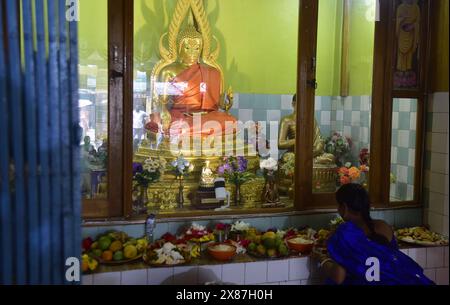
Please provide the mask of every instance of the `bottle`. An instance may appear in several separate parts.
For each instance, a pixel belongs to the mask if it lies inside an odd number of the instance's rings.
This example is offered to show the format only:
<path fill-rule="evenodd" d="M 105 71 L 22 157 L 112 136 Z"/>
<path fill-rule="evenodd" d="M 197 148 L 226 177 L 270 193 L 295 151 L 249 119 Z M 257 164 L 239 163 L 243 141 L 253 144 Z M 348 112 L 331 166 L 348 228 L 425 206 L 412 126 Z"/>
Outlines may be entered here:
<path fill-rule="evenodd" d="M 155 214 L 151 214 L 147 217 L 145 225 L 145 230 L 146 238 L 149 243 L 153 243 L 154 234 L 154 230 L 156 226 L 156 216 Z"/>

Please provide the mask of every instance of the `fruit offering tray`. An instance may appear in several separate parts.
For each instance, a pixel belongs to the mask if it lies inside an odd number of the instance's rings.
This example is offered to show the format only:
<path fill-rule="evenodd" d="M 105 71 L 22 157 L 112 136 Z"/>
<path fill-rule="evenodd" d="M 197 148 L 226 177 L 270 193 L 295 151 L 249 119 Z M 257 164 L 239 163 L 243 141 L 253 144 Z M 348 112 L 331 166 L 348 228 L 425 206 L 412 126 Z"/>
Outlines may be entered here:
<path fill-rule="evenodd" d="M 91 238 L 87 238 L 83 240 L 83 252 L 90 257 L 94 258 L 96 260 L 101 264 L 106 265 L 118 265 L 127 264 L 142 260 L 143 253 L 147 247 L 148 243 L 146 238 L 130 238 L 125 232 L 117 231 L 108 231 L 97 236 L 95 240 Z"/>

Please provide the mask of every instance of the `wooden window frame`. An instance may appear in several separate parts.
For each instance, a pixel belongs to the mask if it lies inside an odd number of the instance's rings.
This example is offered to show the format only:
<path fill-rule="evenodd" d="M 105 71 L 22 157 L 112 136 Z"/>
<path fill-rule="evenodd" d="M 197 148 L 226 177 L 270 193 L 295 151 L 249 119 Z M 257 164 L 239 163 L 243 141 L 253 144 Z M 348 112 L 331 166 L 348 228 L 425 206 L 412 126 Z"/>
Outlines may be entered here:
<path fill-rule="evenodd" d="M 395 36 L 392 30 L 392 25 L 395 21 L 395 10 L 391 0 L 379 0 L 380 21 L 376 21 L 375 30 L 371 133 L 370 138 L 372 166 L 369 175 L 369 180 L 378 182 L 370 184 L 369 194 L 374 208 L 412 207 L 421 206 L 422 196 L 422 181 L 426 100 L 428 87 L 425 81 L 428 77 L 429 47 L 429 30 L 430 0 L 426 1 L 426 20 L 422 35 L 426 42 L 421 44 L 421 61 L 420 68 L 422 77 L 420 87 L 417 91 L 400 92 L 392 89 L 392 64 L 394 56 L 394 42 Z M 134 1 L 124 0 L 108 0 L 108 16 L 109 80 L 108 151 L 109 155 L 108 166 L 108 200 L 84 200 L 83 218 L 87 219 L 136 219 L 132 215 L 132 127 L 133 85 Z M 300 0 L 299 10 L 297 94 L 299 101 L 297 113 L 296 163 L 294 208 L 260 209 L 244 211 L 216 212 L 214 216 L 238 215 L 273 214 L 285 212 L 318 211 L 336 209 L 337 204 L 333 193 L 312 193 L 312 153 L 313 139 L 315 89 L 307 85 L 307 81 L 317 78 L 311 61 L 316 57 L 318 14 L 318 0 Z M 390 203 L 389 198 L 389 184 L 391 140 L 392 97 L 418 98 L 416 153 L 415 190 L 413 201 Z M 194 211 L 187 216 L 174 213 L 160 216 L 169 218 L 207 216 L 210 212 Z M 117 52 L 116 61 L 114 61 L 112 51 L 116 47 Z M 387 49 L 393 50 L 388 54 Z"/>

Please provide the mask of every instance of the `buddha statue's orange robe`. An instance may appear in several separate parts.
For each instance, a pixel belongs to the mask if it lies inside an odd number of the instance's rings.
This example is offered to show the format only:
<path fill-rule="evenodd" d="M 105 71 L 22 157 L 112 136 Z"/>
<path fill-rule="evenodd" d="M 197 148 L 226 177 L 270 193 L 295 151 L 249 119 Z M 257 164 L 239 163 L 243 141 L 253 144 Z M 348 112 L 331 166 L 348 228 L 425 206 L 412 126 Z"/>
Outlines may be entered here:
<path fill-rule="evenodd" d="M 214 130 L 203 125 L 207 122 L 214 121 L 220 124 L 222 134 L 228 134 L 233 132 L 233 128 L 226 130 L 226 122 L 237 122 L 234 117 L 224 112 L 219 111 L 221 76 L 219 71 L 212 67 L 200 64 L 196 64 L 191 66 L 172 79 L 169 86 L 172 97 L 172 102 L 169 108 L 171 118 L 170 135 L 178 135 L 182 132 L 186 132 L 186 128 L 182 129 L 188 124 L 190 135 L 198 134 L 207 135 L 213 134 Z M 194 128 L 194 113 L 201 113 L 201 127 Z M 152 117 L 153 122 L 159 122 L 158 115 Z M 153 130 L 152 126 L 147 126 L 148 129 Z"/>

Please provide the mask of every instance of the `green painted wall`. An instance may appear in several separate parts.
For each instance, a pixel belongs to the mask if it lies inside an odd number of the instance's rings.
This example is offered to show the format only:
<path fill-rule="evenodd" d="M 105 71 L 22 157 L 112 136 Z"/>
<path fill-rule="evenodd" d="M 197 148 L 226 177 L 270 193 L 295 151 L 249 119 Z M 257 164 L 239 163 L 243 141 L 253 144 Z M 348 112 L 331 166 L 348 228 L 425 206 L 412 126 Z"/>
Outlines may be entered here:
<path fill-rule="evenodd" d="M 296 88 L 298 15 L 298 0 L 207 0 L 205 4 L 213 34 L 217 37 L 221 45 L 220 62 L 224 68 L 227 85 L 232 85 L 235 92 L 269 94 L 288 94 L 294 92 Z M 321 0 L 319 15 L 318 57 L 317 76 L 319 84 L 317 96 L 339 95 L 341 51 L 342 0 Z M 166 31 L 177 0 L 135 0 L 135 68 L 144 71 L 150 71 L 155 63 L 159 60 L 158 45 L 160 36 Z M 371 62 L 373 51 L 373 32 L 374 22 L 366 21 L 367 0 L 354 0 L 351 19 L 350 66 L 350 95 L 366 95 L 371 93 Z M 82 64 L 95 64 L 106 69 L 107 43 L 107 0 L 80 0 L 80 60 Z"/>

